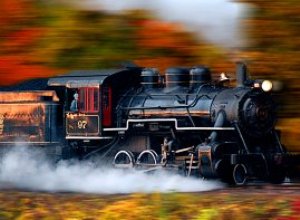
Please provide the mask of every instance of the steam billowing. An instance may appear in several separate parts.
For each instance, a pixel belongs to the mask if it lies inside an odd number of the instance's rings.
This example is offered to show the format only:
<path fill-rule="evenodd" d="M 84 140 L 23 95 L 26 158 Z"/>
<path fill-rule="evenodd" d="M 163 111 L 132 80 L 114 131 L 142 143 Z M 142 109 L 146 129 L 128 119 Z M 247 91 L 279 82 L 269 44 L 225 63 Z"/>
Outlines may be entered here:
<path fill-rule="evenodd" d="M 1 160 L 0 179 L 0 187 L 8 187 L 21 189 L 56 192 L 60 191 L 69 192 L 79 192 L 109 194 L 122 193 L 145 192 L 165 192 L 174 191 L 183 192 L 206 191 L 223 187 L 220 183 L 212 181 L 204 181 L 199 179 L 187 178 L 176 174 L 164 173 L 147 174 L 140 172 L 126 172 L 119 170 L 96 167 L 91 163 L 87 161 L 83 162 L 75 161 L 65 161 L 54 165 L 48 161 L 41 150 L 33 149 L 29 149 L 25 147 L 15 147 L 4 154 Z"/>
<path fill-rule="evenodd" d="M 248 5 L 229 1 L 230 0 L 162 0 L 153 0 L 149 1 L 133 0 L 87 0 L 85 1 L 77 1 L 82 6 L 90 9 L 97 10 L 103 9 L 112 12 L 116 12 L 124 10 L 137 9 L 144 9 L 153 11 L 160 19 L 171 22 L 177 22 L 183 24 L 190 30 L 197 33 L 209 41 L 225 47 L 238 47 L 246 43 L 241 30 L 241 18 L 246 16 L 249 9 Z"/>

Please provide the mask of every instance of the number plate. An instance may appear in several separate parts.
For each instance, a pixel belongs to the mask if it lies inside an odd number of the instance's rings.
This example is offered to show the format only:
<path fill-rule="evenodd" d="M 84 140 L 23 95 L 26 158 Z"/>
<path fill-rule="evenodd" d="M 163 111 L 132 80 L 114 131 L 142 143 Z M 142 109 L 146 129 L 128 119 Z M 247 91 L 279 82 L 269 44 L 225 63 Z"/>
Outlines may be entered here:
<path fill-rule="evenodd" d="M 94 135 L 99 135 L 99 116 L 95 115 L 83 115 L 71 114 L 67 114 L 66 117 L 66 131 L 67 135 L 78 135 L 82 136 L 83 135 L 87 136 Z"/>

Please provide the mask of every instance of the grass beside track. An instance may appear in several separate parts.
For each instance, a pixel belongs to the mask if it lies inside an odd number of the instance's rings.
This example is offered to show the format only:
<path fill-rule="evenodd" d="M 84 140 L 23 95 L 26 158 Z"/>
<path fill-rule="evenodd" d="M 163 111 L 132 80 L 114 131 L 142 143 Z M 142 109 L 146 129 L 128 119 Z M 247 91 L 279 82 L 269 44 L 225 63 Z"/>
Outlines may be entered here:
<path fill-rule="evenodd" d="M 276 219 L 280 220 L 289 219 L 300 219 L 300 193 L 279 193 L 255 192 L 251 193 L 246 189 L 244 190 L 227 192 L 225 191 L 220 191 L 200 193 L 165 193 L 113 195 L 101 195 L 87 194 L 53 193 L 21 192 L 12 191 L 0 192 L 0 219 L 99 219 L 103 220 L 108 219 L 112 220 L 127 219 L 143 220 L 146 219 L 170 219 L 174 220 L 179 219 L 229 219 Z"/>

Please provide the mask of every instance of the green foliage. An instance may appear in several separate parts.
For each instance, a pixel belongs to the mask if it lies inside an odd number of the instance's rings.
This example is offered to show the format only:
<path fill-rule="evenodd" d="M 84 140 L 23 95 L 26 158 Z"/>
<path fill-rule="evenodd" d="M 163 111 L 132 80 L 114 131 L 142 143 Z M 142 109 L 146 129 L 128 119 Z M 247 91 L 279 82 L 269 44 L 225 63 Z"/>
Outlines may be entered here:
<path fill-rule="evenodd" d="M 291 194 L 272 194 L 262 197 L 261 192 L 247 193 L 246 191 L 239 194 L 231 194 L 214 192 L 198 193 L 170 193 L 164 194 L 160 193 L 148 194 L 112 195 L 65 194 L 55 193 L 51 194 L 45 193 L 15 192 L 9 191 L 0 193 L 0 215 L 1 219 L 99 219 L 103 220 L 108 219 L 129 219 L 144 220 L 142 219 L 165 220 L 196 219 L 202 220 L 223 219 L 299 219 L 300 196 Z"/>
<path fill-rule="evenodd" d="M 47 30 L 44 38 L 40 40 L 39 45 L 35 51 L 39 57 L 43 57 L 46 65 L 57 67 L 61 67 L 75 69 L 81 68 L 90 69 L 105 67 L 117 61 L 124 60 L 124 57 L 133 58 L 135 49 L 134 39 L 130 38 L 133 34 L 133 29 L 127 20 L 126 16 L 121 16 L 107 15 L 102 12 L 86 11 L 82 11 L 58 6 L 58 10 L 54 9 L 54 6 L 50 5 L 47 9 L 43 9 L 45 14 L 41 19 L 45 21 L 45 25 Z"/>

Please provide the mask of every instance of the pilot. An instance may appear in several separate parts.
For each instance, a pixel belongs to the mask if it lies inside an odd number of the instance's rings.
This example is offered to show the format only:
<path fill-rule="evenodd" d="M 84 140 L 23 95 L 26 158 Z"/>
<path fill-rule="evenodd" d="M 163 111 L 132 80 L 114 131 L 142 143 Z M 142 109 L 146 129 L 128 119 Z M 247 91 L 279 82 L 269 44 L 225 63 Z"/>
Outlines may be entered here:
<path fill-rule="evenodd" d="M 220 75 L 219 79 L 218 80 L 218 84 L 221 86 L 229 86 L 230 80 L 230 79 L 223 71 Z"/>
<path fill-rule="evenodd" d="M 76 112 L 77 110 L 78 112 L 78 94 L 76 91 L 75 94 L 73 96 L 74 98 L 71 103 L 70 107 L 70 111 Z"/>

